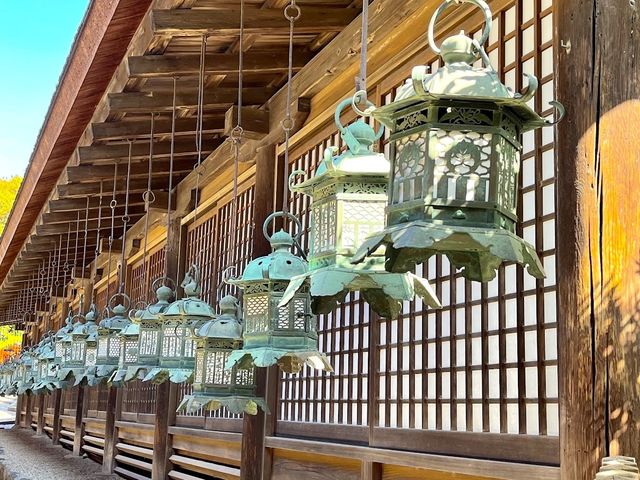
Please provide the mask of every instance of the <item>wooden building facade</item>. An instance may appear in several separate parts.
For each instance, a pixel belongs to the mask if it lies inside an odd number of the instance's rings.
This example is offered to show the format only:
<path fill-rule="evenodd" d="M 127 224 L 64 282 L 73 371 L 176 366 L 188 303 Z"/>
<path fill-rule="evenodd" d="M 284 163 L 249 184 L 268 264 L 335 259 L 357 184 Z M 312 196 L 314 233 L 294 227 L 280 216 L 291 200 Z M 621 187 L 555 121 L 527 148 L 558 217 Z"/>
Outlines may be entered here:
<path fill-rule="evenodd" d="M 51 436 L 56 443 L 103 464 L 104 470 L 132 479 L 292 479 L 304 475 L 311 479 L 592 479 L 604 454 L 639 456 L 638 427 L 637 266 L 640 220 L 631 171 L 638 171 L 639 140 L 631 132 L 639 125 L 637 39 L 638 15 L 633 1 L 491 0 L 495 24 L 485 50 L 504 83 L 518 92 L 528 72 L 541 80 L 534 110 L 552 117 L 551 100 L 561 100 L 568 112 L 560 126 L 524 134 L 518 201 L 518 234 L 535 246 L 548 278 L 536 280 L 515 264 L 501 267 L 495 280 L 483 284 L 465 279 L 442 257 L 433 258 L 418 271 L 433 284 L 444 308 L 433 311 L 417 301 L 405 304 L 398 320 L 381 319 L 354 293 L 333 313 L 319 317 L 320 348 L 330 357 L 334 374 L 305 369 L 295 376 L 270 368 L 257 377 L 272 414 L 246 418 L 225 411 L 176 414 L 176 405 L 191 386 L 134 382 L 121 387 L 75 387 L 46 396 L 20 396 L 17 417 L 20 425 Z M 303 221 L 303 247 L 308 239 L 309 199 L 291 193 L 283 201 L 284 141 L 289 23 L 281 13 L 288 0 L 245 0 L 243 106 L 246 136 L 240 148 L 237 224 L 232 222 L 234 156 L 227 110 L 237 101 L 239 0 L 96 0 L 90 5 L 49 112 L 0 247 L 0 320 L 4 323 L 23 323 L 23 312 L 35 302 L 38 317 L 26 323 L 26 344 L 36 343 L 47 331 L 59 328 L 68 309 L 94 301 L 101 311 L 116 290 L 120 251 L 125 248 L 128 293 L 134 303 L 149 300 L 149 284 L 168 265 L 172 277 L 180 279 L 187 265 L 197 261 L 203 273 L 203 299 L 214 304 L 221 286 L 224 268 L 234 264 L 239 269 L 270 249 L 259 230 L 265 218 L 284 203 Z M 326 146 L 341 144 L 332 116 L 337 103 L 352 94 L 360 47 L 362 0 L 298 0 L 302 15 L 295 25 L 291 106 L 295 120 L 286 169 L 314 172 Z M 439 0 L 374 0 L 369 4 L 368 96 L 377 106 L 390 102 L 415 65 L 439 66 L 425 39 L 425 28 Z M 474 9 L 464 6 L 447 10 L 440 23 L 439 37 L 463 30 L 478 35 L 484 18 Z M 202 164 L 198 165 L 197 124 L 199 56 L 206 33 Z M 24 290 L 44 277 L 57 280 L 53 315 Z M 173 192 L 168 191 L 174 85 L 177 111 Z M 113 212 L 115 237 L 123 235 L 123 216 L 129 216 L 127 241 L 107 246 Z M 132 158 L 127 212 L 125 175 L 129 150 Z M 141 195 L 150 186 L 156 201 L 148 207 Z M 68 269 L 81 255 L 87 268 Z M 173 206 L 169 228 L 165 227 L 169 197 Z M 149 156 L 151 134 L 154 138 L 151 170 Z"/>

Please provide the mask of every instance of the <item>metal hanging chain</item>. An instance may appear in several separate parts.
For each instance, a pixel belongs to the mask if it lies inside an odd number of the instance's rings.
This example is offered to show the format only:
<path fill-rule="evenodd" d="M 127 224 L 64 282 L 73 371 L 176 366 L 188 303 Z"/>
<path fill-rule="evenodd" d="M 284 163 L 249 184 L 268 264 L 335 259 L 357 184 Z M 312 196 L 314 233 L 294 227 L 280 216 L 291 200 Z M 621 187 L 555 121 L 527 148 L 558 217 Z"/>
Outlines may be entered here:
<path fill-rule="evenodd" d="M 232 205 L 232 220 L 230 234 L 230 244 L 227 266 L 227 270 L 234 270 L 237 258 L 236 252 L 239 233 L 237 230 L 238 222 L 238 187 L 239 165 L 240 150 L 243 138 L 244 131 L 242 125 L 243 91 L 244 40 L 244 0 L 241 0 L 240 5 L 239 51 L 238 56 L 239 71 L 238 78 L 237 120 L 236 124 L 231 132 L 230 137 L 234 147 L 234 165 L 233 182 Z"/>
<path fill-rule="evenodd" d="M 169 261 L 169 253 L 171 250 L 171 243 L 174 239 L 170 238 L 171 232 L 171 222 L 173 183 L 174 154 L 176 127 L 176 97 L 177 77 L 173 76 L 173 82 L 172 105 L 171 132 L 169 168 L 168 191 L 167 222 L 166 225 L 166 238 L 164 264 L 164 277 L 168 277 Z M 179 257 L 178 261 L 179 265 L 181 260 Z"/>
<path fill-rule="evenodd" d="M 362 22 L 361 29 L 361 44 L 360 67 L 359 75 L 356 79 L 355 86 L 356 93 L 353 102 L 356 106 L 360 103 L 366 107 L 367 103 L 367 61 L 368 39 L 368 16 L 369 0 L 363 0 L 361 18 Z"/>
<path fill-rule="evenodd" d="M 103 182 L 101 179 L 100 184 L 100 193 L 98 209 L 98 216 L 96 232 L 97 233 L 96 240 L 96 245 L 94 253 L 95 259 L 96 261 L 100 252 L 101 228 L 102 215 L 103 197 Z M 95 289 L 91 287 L 90 300 L 90 305 L 94 305 L 95 295 Z"/>
<path fill-rule="evenodd" d="M 77 212 L 76 229 L 75 242 L 74 255 L 72 275 L 72 281 L 75 281 L 77 278 L 77 258 L 79 238 L 80 224 L 80 211 Z"/>
<path fill-rule="evenodd" d="M 207 47 L 207 37 L 205 33 L 202 37 L 201 42 L 199 65 L 198 98 L 196 132 L 197 163 L 194 169 L 196 172 L 196 202 L 194 210 L 194 224 L 198 218 L 198 210 L 200 202 L 200 180 L 203 173 L 202 162 L 202 148 L 203 126 L 204 94 L 205 63 Z M 201 256 L 199 251 L 198 256 Z"/>
<path fill-rule="evenodd" d="M 120 270 L 120 283 L 118 293 L 123 294 L 126 282 L 127 273 L 126 262 L 126 251 L 127 229 L 130 219 L 128 212 L 129 206 L 130 183 L 132 154 L 132 141 L 128 139 L 128 159 L 125 198 L 125 210 L 122 219 L 123 224 L 122 247 L 122 252 Z"/>
<path fill-rule="evenodd" d="M 112 199 L 110 203 L 111 213 L 111 219 L 110 234 L 108 242 L 108 262 L 107 285 L 107 298 L 110 298 L 110 287 L 111 283 L 110 279 L 112 270 L 111 266 L 112 260 L 112 248 L 114 240 L 115 230 L 115 208 L 117 207 L 118 203 L 116 199 L 116 186 L 118 171 L 118 165 L 117 161 L 114 165 L 114 177 L 112 195 Z"/>
<path fill-rule="evenodd" d="M 60 286 L 60 279 L 59 281 L 60 274 L 62 251 L 63 236 L 64 235 L 60 234 L 58 246 L 58 256 L 56 264 L 56 270 L 55 279 L 56 277 L 55 283 L 56 287 Z M 66 294 L 66 290 L 64 293 Z M 66 283 L 65 286 L 66 288 Z"/>
<path fill-rule="evenodd" d="M 87 198 L 85 212 L 85 218 L 84 235 L 83 256 L 82 261 L 82 265 L 83 279 L 86 266 L 87 240 L 88 242 L 88 223 L 89 211 L 90 199 L 88 195 Z"/>
<path fill-rule="evenodd" d="M 142 264 L 144 269 L 144 287 L 145 297 L 142 299 L 146 307 L 146 299 L 149 292 L 149 274 L 150 266 L 147 266 L 147 257 L 148 239 L 150 207 L 155 201 L 155 196 L 152 190 L 153 160 L 154 132 L 154 121 L 155 115 L 153 112 L 151 115 L 150 135 L 149 154 L 149 161 L 148 176 L 147 189 L 142 196 L 145 206 L 144 246 L 143 247 L 143 260 Z"/>
<path fill-rule="evenodd" d="M 293 65 L 293 51 L 294 29 L 295 22 L 300 18 L 301 14 L 300 7 L 296 4 L 296 0 L 291 0 L 289 5 L 284 8 L 284 16 L 290 22 L 289 35 L 288 68 L 287 83 L 286 109 L 285 116 L 281 123 L 285 136 L 284 168 L 282 212 L 287 213 L 289 209 L 289 191 L 288 180 L 290 136 L 291 132 L 294 127 L 294 121 L 291 115 L 292 87 Z"/>

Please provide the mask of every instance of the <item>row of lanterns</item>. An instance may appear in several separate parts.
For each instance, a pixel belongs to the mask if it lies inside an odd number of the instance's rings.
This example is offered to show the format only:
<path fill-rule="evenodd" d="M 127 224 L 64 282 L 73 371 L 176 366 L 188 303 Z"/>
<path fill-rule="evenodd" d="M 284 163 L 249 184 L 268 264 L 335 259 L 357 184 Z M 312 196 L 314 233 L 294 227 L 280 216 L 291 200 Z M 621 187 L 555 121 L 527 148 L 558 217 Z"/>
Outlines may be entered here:
<path fill-rule="evenodd" d="M 268 224 L 279 215 L 294 221 L 300 234 L 300 222 L 291 214 L 279 212 L 267 218 L 262 230 L 272 246 L 272 254 L 250 261 L 241 276 L 227 281 L 242 290 L 242 304 L 232 295 L 219 299 L 219 314 L 200 298 L 200 270 L 193 264 L 182 284 L 185 298 L 171 302 L 174 295 L 165 278 L 156 290 L 157 302 L 143 309 L 130 312 L 127 295 L 119 294 L 110 299 L 110 316 L 97 323 L 97 313 L 92 307 L 83 323 L 80 316 L 68 316 L 66 325 L 15 361 L 0 367 L 0 393 L 39 393 L 81 384 L 94 385 L 105 381 L 116 386 L 135 379 L 150 382 L 193 382 L 193 393 L 184 397 L 178 409 L 188 410 L 225 408 L 234 413 L 267 410 L 263 399 L 255 397 L 255 369 L 276 365 L 288 373 L 298 373 L 303 366 L 332 371 L 326 356 L 318 350 L 317 315 L 331 312 L 349 292 L 358 291 L 376 313 L 385 318 L 396 318 L 404 302 L 418 297 L 432 309 L 441 306 L 430 284 L 410 271 L 435 254 L 445 254 L 467 279 L 485 282 L 495 277 L 498 266 L 505 261 L 521 264 L 537 279 L 545 275 L 534 248 L 516 235 L 516 204 L 522 132 L 551 124 L 528 107 L 537 87 L 537 79 L 529 75 L 527 92 L 515 94 L 500 82 L 481 45 L 489 38 L 492 15 L 484 0 L 465 0 L 482 8 L 487 24 L 478 42 L 461 33 L 434 45 L 434 22 L 451 1 L 444 1 L 429 25 L 429 43 L 445 64 L 432 75 L 423 66 L 417 67 L 390 105 L 360 111 L 358 95 L 339 103 L 334 118 L 347 149 L 341 154 L 335 146 L 327 149 L 313 177 L 296 182 L 305 172 L 294 171 L 289 178 L 290 190 L 312 197 L 308 261 L 292 252 L 299 240 L 283 229 L 269 235 Z M 378 120 L 384 126 L 376 133 L 363 117 L 345 127 L 339 119 L 347 106 Z M 372 148 L 382 136 L 384 127 L 390 129 L 390 161 Z M 554 103 L 562 117 L 562 106 Z"/>

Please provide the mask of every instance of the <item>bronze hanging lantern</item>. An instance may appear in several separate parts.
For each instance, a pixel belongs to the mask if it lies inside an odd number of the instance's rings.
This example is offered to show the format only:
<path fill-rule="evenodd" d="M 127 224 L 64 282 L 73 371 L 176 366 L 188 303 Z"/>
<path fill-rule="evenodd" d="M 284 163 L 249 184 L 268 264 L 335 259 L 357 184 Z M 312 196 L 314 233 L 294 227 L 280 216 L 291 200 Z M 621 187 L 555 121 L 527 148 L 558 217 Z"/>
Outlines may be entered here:
<path fill-rule="evenodd" d="M 17 378 L 16 393 L 19 395 L 31 393 L 34 383 L 34 373 L 32 369 L 33 363 L 33 349 L 24 350 L 20 356 L 17 371 Z"/>
<path fill-rule="evenodd" d="M 347 147 L 346 152 L 336 156 L 337 147 L 330 147 L 325 150 L 324 157 L 313 177 L 297 184 L 292 181 L 304 171 L 293 171 L 290 177 L 290 190 L 312 196 L 309 262 L 309 272 L 293 278 L 279 305 L 284 306 L 303 285 L 309 289 L 312 300 L 312 309 L 315 314 L 325 314 L 331 312 L 345 297 L 349 291 L 360 291 L 362 296 L 379 315 L 386 318 L 396 318 L 402 307 L 402 302 L 411 300 L 417 295 L 430 307 L 440 308 L 440 304 L 432 288 L 426 280 L 412 273 L 391 273 L 384 270 L 384 249 L 380 249 L 360 265 L 355 266 L 349 262 L 356 250 L 368 236 L 384 228 L 384 209 L 386 205 L 390 166 L 384 154 L 373 152 L 372 146 L 382 136 L 383 126 L 377 133 L 362 118 L 346 127 L 341 124 L 340 116 L 345 107 L 351 106 L 355 99 L 347 98 L 339 104 L 335 113 L 335 122 Z"/>
<path fill-rule="evenodd" d="M 75 379 L 74 386 L 83 385 L 87 385 L 91 386 L 96 384 L 97 339 L 99 327 L 96 322 L 97 316 L 96 306 L 92 304 L 85 317 L 85 322 L 79 335 L 79 340 L 83 342 L 84 358 L 83 366 L 78 368 L 78 372 L 74 373 Z"/>
<path fill-rule="evenodd" d="M 97 334 L 97 347 L 95 377 L 94 382 L 97 384 L 110 379 L 114 371 L 118 368 L 118 364 L 120 355 L 121 340 L 118 334 L 132 322 L 127 315 L 130 303 L 130 298 L 125 294 L 121 293 L 113 296 L 109 302 L 109 306 L 112 316 L 102 319 L 98 325 Z M 111 305 L 116 297 L 121 297 L 123 301 L 112 308 Z"/>
<path fill-rule="evenodd" d="M 230 413 L 238 414 L 245 413 L 255 415 L 259 406 L 264 411 L 268 411 L 265 401 L 255 396 L 255 369 L 240 369 L 235 366 L 229 369 L 224 368 L 231 353 L 242 347 L 242 333 L 243 329 L 240 319 L 238 300 L 232 296 L 226 296 L 219 301 L 221 315 L 205 323 L 196 330 L 194 335 L 196 346 L 193 394 L 184 396 L 177 411 L 185 410 L 189 414 L 202 408 L 206 410 L 216 410 L 224 406 Z"/>
<path fill-rule="evenodd" d="M 88 318 L 78 315 L 75 316 L 76 321 L 73 325 L 73 329 L 67 336 L 64 341 L 66 347 L 69 353 L 61 364 L 58 375 L 58 379 L 63 386 L 71 383 L 78 385 L 82 382 L 85 375 L 86 367 L 87 339 L 89 335 L 97 333 L 98 327 L 95 323 L 95 316 L 92 311 Z M 85 318 L 85 323 L 80 321 Z"/>
<path fill-rule="evenodd" d="M 498 74 L 491 66 L 483 47 L 491 32 L 492 14 L 484 0 L 460 0 L 480 7 L 485 16 L 485 28 L 478 42 L 461 33 L 447 38 L 439 49 L 434 42 L 434 26 L 440 14 L 450 5 L 461 1 L 446 0 L 436 11 L 429 24 L 429 44 L 441 57 L 445 65 L 431 75 L 424 66 L 415 67 L 411 77 L 398 91 L 395 100 L 388 105 L 371 110 L 372 116 L 390 129 L 390 153 L 392 168 L 385 229 L 366 240 L 352 260 L 358 263 L 382 246 L 386 245 L 386 269 L 393 272 L 409 271 L 435 254 L 444 254 L 468 279 L 486 282 L 495 277 L 498 266 L 504 262 L 514 262 L 527 267 L 530 274 L 537 278 L 544 278 L 543 268 L 534 247 L 514 234 L 517 222 L 516 205 L 522 133 L 554 123 L 543 119 L 527 105 L 537 89 L 538 81 L 533 75 L 527 75 L 529 84 L 525 94 L 515 94 L 500 82 Z M 562 105 L 552 102 L 559 110 L 559 120 L 563 114 Z M 478 60 L 482 61 L 483 67 L 472 66 Z"/>
<path fill-rule="evenodd" d="M 61 387 L 57 378 L 58 368 L 58 364 L 55 363 L 54 337 L 50 333 L 46 334 L 40 343 L 37 351 L 38 367 L 36 382 L 33 388 L 34 394 L 47 394 Z"/>
<path fill-rule="evenodd" d="M 132 323 L 121 332 L 122 344 L 118 370 L 114 374 L 110 382 L 115 383 L 127 382 L 137 379 L 143 380 L 149 372 L 160 365 L 160 338 L 162 331 L 162 324 L 159 316 L 167 309 L 174 294 L 173 289 L 162 284 L 156 291 L 157 302 L 139 310 L 132 317 Z"/>
<path fill-rule="evenodd" d="M 201 293 L 200 282 L 200 271 L 196 265 L 192 265 L 181 284 L 186 297 L 170 304 L 163 311 L 158 313 L 158 342 L 157 346 L 159 353 L 158 366 L 151 369 L 143 380 L 158 383 L 163 383 L 168 380 L 174 383 L 182 383 L 191 381 L 195 362 L 195 353 L 194 342 L 190 331 L 215 318 L 215 312 L 211 306 L 204 301 L 198 298 Z"/>
<path fill-rule="evenodd" d="M 269 255 L 252 260 L 247 266 L 239 279 L 229 279 L 229 283 L 236 285 L 243 290 L 244 340 L 243 348 L 230 354 L 226 367 L 231 368 L 236 364 L 239 368 L 266 367 L 277 364 L 281 369 L 289 373 L 299 372 L 305 362 L 310 367 L 329 371 L 333 370 L 324 354 L 318 351 L 317 319 L 311 310 L 311 301 L 308 289 L 303 286 L 296 291 L 287 305 L 280 307 L 279 305 L 288 284 L 292 278 L 307 273 L 308 269 L 307 262 L 290 251 L 295 242 L 290 234 L 281 230 L 269 236 L 267 229 L 269 222 L 278 216 L 286 216 L 296 223 L 300 232 L 300 223 L 294 215 L 277 212 L 269 216 L 263 225 L 263 233 L 270 243 L 273 251 Z"/>

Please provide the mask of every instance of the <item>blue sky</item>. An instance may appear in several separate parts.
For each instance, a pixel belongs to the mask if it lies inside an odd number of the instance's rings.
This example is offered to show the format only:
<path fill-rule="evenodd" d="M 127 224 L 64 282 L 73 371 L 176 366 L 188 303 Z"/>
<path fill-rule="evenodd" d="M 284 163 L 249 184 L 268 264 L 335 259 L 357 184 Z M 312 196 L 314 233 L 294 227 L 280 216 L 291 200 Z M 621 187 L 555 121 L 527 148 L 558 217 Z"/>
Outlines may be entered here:
<path fill-rule="evenodd" d="M 28 164 L 31 154 L 77 30 L 90 0 L 24 0 L 16 1 L 0 0 L 0 57 L 4 66 L 0 75 L 0 177 L 23 175 Z"/>

